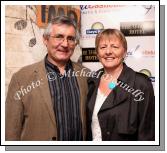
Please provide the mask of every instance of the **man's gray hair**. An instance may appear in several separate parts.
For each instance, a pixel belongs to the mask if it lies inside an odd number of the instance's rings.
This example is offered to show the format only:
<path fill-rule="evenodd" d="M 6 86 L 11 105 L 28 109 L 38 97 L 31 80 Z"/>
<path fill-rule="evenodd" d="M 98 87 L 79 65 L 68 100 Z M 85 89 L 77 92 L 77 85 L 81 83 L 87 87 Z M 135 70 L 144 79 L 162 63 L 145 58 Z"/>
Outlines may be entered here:
<path fill-rule="evenodd" d="M 79 32 L 78 32 L 76 23 L 67 16 L 58 16 L 54 18 L 48 23 L 48 24 L 44 32 L 43 37 L 46 39 L 50 36 L 52 25 L 57 24 L 63 25 L 64 24 L 69 26 L 73 26 L 76 32 L 76 39 L 78 42 L 79 38 Z"/>

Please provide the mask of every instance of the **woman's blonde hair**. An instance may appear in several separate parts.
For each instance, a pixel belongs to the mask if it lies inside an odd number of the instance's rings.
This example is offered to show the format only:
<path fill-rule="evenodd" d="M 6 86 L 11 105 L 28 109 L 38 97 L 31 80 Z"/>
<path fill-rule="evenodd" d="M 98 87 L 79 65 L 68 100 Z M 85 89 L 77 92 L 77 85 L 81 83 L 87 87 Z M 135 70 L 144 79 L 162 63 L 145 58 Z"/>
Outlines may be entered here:
<path fill-rule="evenodd" d="M 116 36 L 121 42 L 125 50 L 126 53 L 127 49 L 127 43 L 126 39 L 124 35 L 120 30 L 116 29 L 105 29 L 103 30 L 99 33 L 97 35 L 95 41 L 95 47 L 96 53 L 98 51 L 99 43 L 102 37 L 104 36 L 108 37 L 112 36 Z"/>

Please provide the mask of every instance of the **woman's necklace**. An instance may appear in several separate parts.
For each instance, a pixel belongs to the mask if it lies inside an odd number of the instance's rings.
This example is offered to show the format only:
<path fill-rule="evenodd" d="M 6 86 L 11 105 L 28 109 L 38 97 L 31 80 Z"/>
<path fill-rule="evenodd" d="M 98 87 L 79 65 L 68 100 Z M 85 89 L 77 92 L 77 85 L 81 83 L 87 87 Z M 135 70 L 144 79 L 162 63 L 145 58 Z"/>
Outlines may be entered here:
<path fill-rule="evenodd" d="M 109 81 L 108 88 L 112 90 L 117 86 L 117 80 L 113 80 L 114 81 L 110 82 Z"/>
<path fill-rule="evenodd" d="M 112 78 L 114 77 L 107 75 L 109 74 L 105 74 L 102 78 L 100 82 L 100 84 L 99 88 L 101 92 L 105 95 L 108 95 L 111 91 L 112 90 L 116 87 L 117 83 L 117 82 L 116 78 Z"/>
<path fill-rule="evenodd" d="M 121 72 L 121 71 L 117 73 L 118 74 L 114 76 L 109 74 L 104 74 L 103 79 L 107 81 L 108 83 L 108 88 L 112 90 L 117 86 L 117 80 Z"/>

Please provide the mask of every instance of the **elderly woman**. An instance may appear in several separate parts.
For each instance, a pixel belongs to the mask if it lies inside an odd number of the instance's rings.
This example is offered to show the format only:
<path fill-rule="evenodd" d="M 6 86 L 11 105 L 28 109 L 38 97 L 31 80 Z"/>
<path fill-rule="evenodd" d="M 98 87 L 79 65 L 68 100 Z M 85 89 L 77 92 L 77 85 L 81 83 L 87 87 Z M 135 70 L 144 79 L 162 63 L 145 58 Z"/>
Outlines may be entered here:
<path fill-rule="evenodd" d="M 97 72 L 97 77 L 89 78 L 89 89 L 87 105 L 88 129 L 88 140 L 99 141 L 133 141 L 137 140 L 142 141 L 153 141 L 155 138 L 155 100 L 153 88 L 152 84 L 150 80 L 146 75 L 136 72 L 130 68 L 123 62 L 127 52 L 127 42 L 123 34 L 119 30 L 115 29 L 105 29 L 98 34 L 96 38 L 95 45 L 97 53 L 99 60 L 104 67 Z"/>

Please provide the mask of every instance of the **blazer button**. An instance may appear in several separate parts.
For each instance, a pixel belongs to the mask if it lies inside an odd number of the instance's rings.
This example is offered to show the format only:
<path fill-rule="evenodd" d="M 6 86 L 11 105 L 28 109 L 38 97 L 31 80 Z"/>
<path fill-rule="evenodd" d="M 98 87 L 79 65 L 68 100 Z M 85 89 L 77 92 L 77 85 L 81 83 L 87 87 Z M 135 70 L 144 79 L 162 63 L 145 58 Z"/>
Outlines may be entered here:
<path fill-rule="evenodd" d="M 107 131 L 107 135 L 110 135 L 110 133 L 111 132 Z"/>
<path fill-rule="evenodd" d="M 51 139 L 55 141 L 56 139 L 56 137 L 51 137 L 53 138 Z"/>

